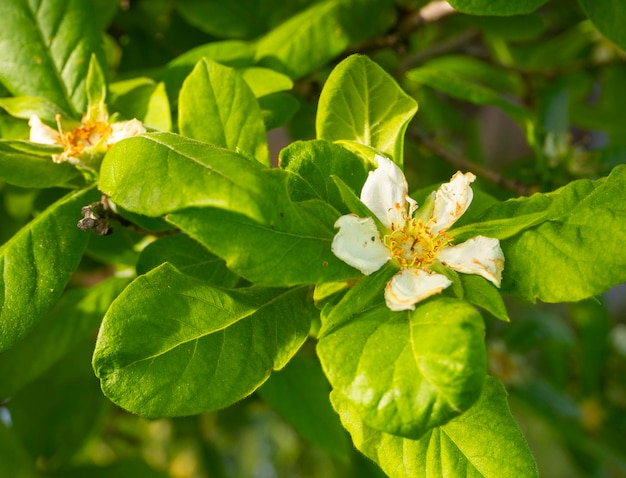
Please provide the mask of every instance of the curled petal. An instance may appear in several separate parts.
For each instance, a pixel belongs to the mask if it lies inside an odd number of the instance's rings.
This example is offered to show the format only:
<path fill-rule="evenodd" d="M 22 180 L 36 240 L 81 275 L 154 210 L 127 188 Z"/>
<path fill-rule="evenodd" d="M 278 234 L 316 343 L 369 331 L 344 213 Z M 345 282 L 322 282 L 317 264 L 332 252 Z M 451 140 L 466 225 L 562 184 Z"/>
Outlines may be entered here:
<path fill-rule="evenodd" d="M 485 278 L 498 287 L 500 287 L 502 272 L 504 268 L 504 256 L 497 239 L 481 236 L 477 236 L 459 245 L 447 247 L 440 251 L 438 258 L 445 265 L 461 273 L 473 274 L 477 274 Z"/>
<path fill-rule="evenodd" d="M 471 173 L 465 173 L 457 172 L 448 183 L 442 184 L 435 194 L 433 204 L 431 233 L 436 234 L 441 231 L 445 231 L 451 227 L 465 212 L 469 206 L 473 198 L 473 192 L 469 184 L 475 180 L 475 176 Z"/>
<path fill-rule="evenodd" d="M 368 177 L 362 189 L 360 199 L 378 218 L 385 226 L 390 227 L 392 222 L 403 222 L 405 213 L 407 215 L 407 204 L 411 214 L 416 207 L 416 204 L 414 200 L 408 197 L 408 186 L 404 174 L 394 162 L 380 155 L 375 155 L 379 165 L 376 170 L 370 172 Z"/>
<path fill-rule="evenodd" d="M 29 120 L 30 132 L 30 141 L 36 143 L 54 145 L 62 145 L 62 140 L 58 131 L 44 124 L 37 115 L 32 115 Z"/>
<path fill-rule="evenodd" d="M 147 132 L 142 123 L 138 119 L 133 119 L 129 121 L 113 123 L 111 126 L 112 131 L 107 141 L 108 144 L 111 145 L 127 138 L 143 134 Z"/>
<path fill-rule="evenodd" d="M 387 306 L 393 311 L 414 310 L 416 303 L 432 295 L 439 293 L 453 283 L 448 278 L 441 274 L 433 273 L 420 269 L 404 269 L 394 275 L 387 285 L 385 291 L 385 298 Z"/>
<path fill-rule="evenodd" d="M 359 270 L 364 274 L 368 275 L 378 270 L 391 258 L 391 254 L 387 247 L 381 242 L 379 232 L 372 218 L 360 218 L 354 215 L 344 215 L 337 220 L 335 225 L 339 230 L 333 240 L 331 248 L 333 253 L 339 258 L 351 266 Z"/>

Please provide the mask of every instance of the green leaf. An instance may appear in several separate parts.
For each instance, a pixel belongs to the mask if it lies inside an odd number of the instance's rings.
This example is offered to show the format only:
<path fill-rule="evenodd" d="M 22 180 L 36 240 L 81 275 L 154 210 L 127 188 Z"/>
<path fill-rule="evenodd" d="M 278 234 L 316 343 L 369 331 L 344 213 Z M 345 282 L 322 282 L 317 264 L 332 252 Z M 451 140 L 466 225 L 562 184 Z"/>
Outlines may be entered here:
<path fill-rule="evenodd" d="M 226 66 L 237 67 L 247 67 L 253 65 L 255 52 L 251 44 L 247 42 L 226 40 L 228 41 L 213 42 L 194 48 L 184 53 L 168 63 L 163 71 L 158 77 L 159 80 L 164 82 L 171 102 L 175 104 L 178 98 L 179 91 L 182 86 L 184 80 L 191 72 L 198 62 L 205 58 L 219 63 Z"/>
<path fill-rule="evenodd" d="M 184 274 L 195 277 L 220 287 L 234 287 L 239 278 L 227 268 L 225 262 L 208 251 L 196 241 L 183 234 L 177 234 L 163 237 L 149 244 L 141 253 L 137 266 L 137 274 L 144 274 L 165 262 L 169 262 Z"/>
<path fill-rule="evenodd" d="M 169 100 L 166 93 L 164 83 L 156 83 L 152 80 L 147 78 L 133 78 L 135 79 L 118 82 L 111 85 L 111 98 L 109 102 L 112 111 L 119 113 L 125 118 L 130 119 L 135 118 L 139 120 L 147 127 L 162 131 L 172 131 L 172 120 Z"/>
<path fill-rule="evenodd" d="M 335 457 L 346 461 L 350 453 L 351 448 L 348 437 L 329 401 L 330 387 L 319 365 L 312 357 L 297 353 L 281 372 L 273 373 L 264 385 L 258 389 L 257 393 L 273 408 L 279 413 L 310 443 L 317 446 Z"/>
<path fill-rule="evenodd" d="M 29 384 L 14 395 L 8 405 L 13 427 L 32 456 L 37 457 L 40 463 L 45 463 L 46 468 L 54 469 L 68 463 L 77 452 L 84 447 L 87 440 L 94 432 L 104 414 L 110 407 L 110 403 L 103 397 L 89 362 L 94 346 L 93 337 L 87 337 L 76 346 L 59 362 L 55 364 L 48 372 Z"/>
<path fill-rule="evenodd" d="M 506 391 L 496 379 L 488 377 L 479 401 L 462 415 L 444 425 L 430 430 L 417 441 L 388 434 L 374 429 L 365 424 L 353 404 L 336 390 L 331 393 L 331 401 L 349 432 L 356 447 L 375 462 L 392 478 L 420 478 L 426 476 L 444 476 L 452 478 L 478 477 L 489 478 L 530 478 L 538 476 L 537 469 L 526 442 L 511 414 L 506 399 Z"/>
<path fill-rule="evenodd" d="M 20 141 L 10 141 L 0 140 L 0 178 L 10 184 L 22 187 L 42 188 L 59 187 L 69 187 L 71 181 L 77 179 L 80 173 L 74 166 L 68 163 L 54 163 L 51 155 L 62 152 L 62 148 L 46 145 L 42 145 Z"/>
<path fill-rule="evenodd" d="M 0 351 L 6 350 L 10 346 L 25 337 L 60 296 L 72 273 L 76 268 L 86 247 L 89 235 L 76 226 L 82 207 L 96 200 L 98 196 L 95 188 L 71 193 L 56 202 L 23 228 L 0 248 L 0 267 L 4 271 L 0 280 Z"/>
<path fill-rule="evenodd" d="M 100 188 L 117 204 L 130 211 L 152 216 L 168 214 L 167 219 L 227 262 L 229 269 L 253 282 L 269 286 L 285 286 L 347 279 L 354 276 L 354 269 L 335 257 L 330 247 L 334 232 L 333 226 L 340 213 L 323 201 L 313 200 L 294 203 L 289 197 L 287 186 L 290 173 L 283 170 L 266 168 L 233 152 L 168 133 L 159 133 L 128 139 L 115 145 L 104 158 L 101 171 Z"/>
<path fill-rule="evenodd" d="M 261 38 L 256 44 L 256 59 L 261 62 L 282 68 L 291 78 L 300 78 L 326 64 L 343 51 L 351 44 L 385 32 L 392 25 L 395 14 L 393 2 L 389 0 L 326 0 L 315 3 L 307 9 L 293 16 Z"/>
<path fill-rule="evenodd" d="M 3 67 L 0 73 L 0 80 L 14 96 L 35 96 L 44 97 L 64 111 L 72 112 L 79 117 L 81 113 L 86 111 L 87 102 L 85 83 L 91 55 L 95 53 L 102 65 L 104 62 L 101 32 L 96 28 L 93 4 L 82 0 L 41 0 L 34 2 L 23 0 L 5 0 L 0 6 L 0 48 L 3 52 Z"/>
<path fill-rule="evenodd" d="M 414 100 L 404 93 L 392 77 L 379 66 L 365 56 L 353 55 L 340 63 L 332 72 L 325 84 L 320 97 L 316 122 L 317 138 L 333 141 L 347 140 L 371 147 L 402 165 L 404 134 L 409 122 L 417 110 L 417 105 Z"/>
<path fill-rule="evenodd" d="M 258 98 L 259 104 L 265 125 L 266 130 L 271 130 L 280 126 L 286 123 L 290 120 L 300 107 L 300 103 L 292 94 L 288 93 L 278 92 Z"/>
<path fill-rule="evenodd" d="M 470 79 L 461 77 L 443 69 L 429 66 L 422 67 L 413 69 L 407 73 L 407 77 L 411 80 L 443 92 L 453 97 L 479 105 L 488 105 L 497 106 L 519 123 L 522 127 L 526 128 L 533 120 L 533 115 L 529 110 L 522 106 L 512 102 L 497 92 Z"/>
<path fill-rule="evenodd" d="M 117 204 L 132 212 L 157 217 L 183 208 L 203 206 L 225 207 L 232 211 L 260 220 L 264 219 L 265 215 L 258 203 L 262 202 L 267 183 L 274 174 L 271 170 L 262 167 L 256 162 L 248 161 L 238 153 L 170 133 L 155 133 L 127 139 L 114 145 L 104 158 L 101 168 L 99 188 Z"/>
<path fill-rule="evenodd" d="M 180 14 L 191 24 L 211 35 L 220 38 L 235 38 L 250 39 L 255 38 L 283 20 L 295 14 L 301 8 L 312 2 L 312 0 L 289 1 L 272 4 L 268 4 L 254 0 L 231 0 L 227 2 L 198 2 L 194 0 L 179 0 L 176 5 Z"/>
<path fill-rule="evenodd" d="M 17 436 L 14 430 L 6 425 L 4 421 L 0 421 L 0 476 L 16 478 L 31 478 L 35 476 L 34 465 L 31 458 Z"/>
<path fill-rule="evenodd" d="M 240 152 L 245 155 L 254 157 L 263 164 L 269 164 L 266 134 L 260 108 L 252 92 L 246 83 L 236 71 L 209 60 L 203 59 L 196 66 L 184 83 L 180 92 L 178 121 L 181 134 L 206 143 Z"/>
<path fill-rule="evenodd" d="M 107 94 L 107 82 L 104 74 L 94 53 L 91 55 L 86 81 L 86 90 L 88 105 L 87 115 L 88 119 L 94 122 L 100 121 L 107 117 L 108 111 L 105 103 Z"/>
<path fill-rule="evenodd" d="M 254 94 L 257 98 L 274 93 L 282 91 L 291 90 L 293 86 L 293 81 L 287 76 L 271 69 L 258 67 L 246 67 L 248 68 L 237 69 L 241 76 L 246 82 Z"/>
<path fill-rule="evenodd" d="M 280 152 L 279 159 L 279 165 L 290 173 L 288 181 L 289 194 L 293 200 L 298 201 L 310 199 L 320 199 L 330 204 L 339 211 L 348 212 L 344 205 L 344 200 L 331 176 L 339 177 L 354 192 L 360 192 L 367 177 L 367 171 L 365 163 L 360 157 L 340 146 L 323 140 L 294 142 Z"/>
<path fill-rule="evenodd" d="M 491 207 L 475 225 L 464 227 L 463 237 L 471 237 L 480 234 L 500 239 L 505 258 L 505 269 L 503 274 L 502 291 L 533 301 L 556 302 L 578 301 L 601 293 L 616 285 L 626 281 L 626 255 L 622 246 L 626 238 L 626 166 L 617 166 L 608 177 L 595 181 L 583 180 L 575 181 L 551 193 L 534 195 L 528 198 L 513 199 Z"/>
<path fill-rule="evenodd" d="M 0 98 L 0 107 L 4 109 L 11 115 L 17 118 L 28 119 L 33 115 L 37 115 L 45 122 L 55 124 L 56 120 L 56 115 L 59 114 L 66 118 L 72 116 L 69 112 L 61 110 L 59 107 L 45 98 L 33 96 L 19 96 L 8 98 Z"/>
<path fill-rule="evenodd" d="M 623 27 L 624 18 L 626 18 L 626 5 L 620 0 L 579 0 L 579 3 L 585 13 L 603 35 L 624 50 L 626 50 L 626 32 Z"/>
<path fill-rule="evenodd" d="M 384 306 L 371 308 L 320 339 L 318 349 L 320 360 L 333 388 L 346 397 L 353 405 L 367 425 L 384 432 L 416 439 L 430 429 L 444 424 L 471 407 L 480 396 L 486 372 L 486 354 L 484 344 L 484 326 L 481 316 L 469 304 L 450 298 L 439 297 L 418 305 L 413 312 L 394 313 Z"/>
<path fill-rule="evenodd" d="M 500 292 L 493 284 L 482 277 L 474 274 L 457 274 L 463 288 L 463 299 L 482 308 L 497 318 L 506 322 L 510 321 L 507 310 Z"/>
<path fill-rule="evenodd" d="M 332 226 L 340 214 L 326 203 L 314 200 L 294 203 L 287 198 L 285 181 L 278 181 L 273 188 L 269 183 L 265 199 L 273 202 L 268 219 L 260 222 L 241 215 L 214 208 L 191 209 L 168 214 L 168 220 L 183 230 L 215 254 L 226 260 L 229 269 L 253 283 L 271 287 L 286 287 L 295 285 L 347 280 L 358 274 L 353 268 L 337 258 L 330 250 L 335 231 Z"/>
<path fill-rule="evenodd" d="M 314 310 L 308 300 L 306 288 L 286 290 L 252 288 L 229 290 L 215 288 L 200 280 L 184 275 L 167 263 L 134 280 L 111 306 L 104 319 L 94 354 L 93 365 L 106 396 L 125 409 L 148 417 L 189 415 L 225 407 L 249 395 L 268 378 L 271 371 L 281 369 L 299 348 L 307 337 Z"/>
<path fill-rule="evenodd" d="M 130 281 L 122 278 L 110 278 L 88 289 L 72 289 L 66 292 L 54 306 L 42 319 L 28 336 L 11 348 L 0 353 L 0 399 L 12 396 L 26 384 L 36 378 L 52 366 L 65 354 L 77 345 L 79 341 L 98 327 L 109 305 Z M 19 364 L 20 374 L 15 373 L 16 364 Z"/>
<path fill-rule="evenodd" d="M 517 0 L 513 1 L 507 0 L 448 0 L 453 7 L 461 12 L 474 15 L 493 16 L 507 16 L 527 14 L 533 12 L 548 0 Z"/>

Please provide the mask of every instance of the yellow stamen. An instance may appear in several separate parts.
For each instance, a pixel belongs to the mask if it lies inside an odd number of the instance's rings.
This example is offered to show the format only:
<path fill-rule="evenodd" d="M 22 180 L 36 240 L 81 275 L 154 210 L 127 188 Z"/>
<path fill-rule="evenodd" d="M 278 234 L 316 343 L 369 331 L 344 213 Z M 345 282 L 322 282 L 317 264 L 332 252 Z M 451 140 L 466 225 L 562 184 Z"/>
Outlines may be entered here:
<path fill-rule="evenodd" d="M 422 268 L 431 264 L 435 261 L 440 250 L 448 244 L 450 239 L 445 233 L 441 232 L 437 234 L 432 234 L 429 224 L 424 224 L 421 220 L 412 218 L 405 215 L 403 223 L 392 223 L 391 228 L 391 233 L 383 237 L 383 243 L 391 250 L 392 258 L 403 268 Z"/>

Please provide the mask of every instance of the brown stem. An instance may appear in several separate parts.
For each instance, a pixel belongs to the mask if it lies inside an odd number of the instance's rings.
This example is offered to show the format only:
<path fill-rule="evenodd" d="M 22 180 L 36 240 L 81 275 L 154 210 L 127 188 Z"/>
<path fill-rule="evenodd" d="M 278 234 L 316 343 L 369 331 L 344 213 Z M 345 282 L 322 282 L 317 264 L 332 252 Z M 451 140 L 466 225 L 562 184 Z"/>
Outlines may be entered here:
<path fill-rule="evenodd" d="M 447 149 L 425 133 L 413 129 L 406 132 L 408 136 L 426 149 L 440 157 L 459 170 L 469 171 L 486 180 L 496 185 L 507 189 L 521 196 L 526 196 L 530 194 L 530 187 L 516 180 L 505 177 L 499 173 L 483 166 L 470 161 L 463 156 Z"/>

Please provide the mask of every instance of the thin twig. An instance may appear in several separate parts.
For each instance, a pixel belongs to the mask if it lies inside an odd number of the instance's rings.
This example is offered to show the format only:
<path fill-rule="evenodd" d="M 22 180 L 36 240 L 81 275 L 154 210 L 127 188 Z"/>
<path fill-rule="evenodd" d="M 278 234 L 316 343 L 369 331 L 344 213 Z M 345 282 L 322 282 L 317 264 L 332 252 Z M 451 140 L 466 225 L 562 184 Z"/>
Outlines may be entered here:
<path fill-rule="evenodd" d="M 528 196 L 530 193 L 530 187 L 516 180 L 504 177 L 499 173 L 483 166 L 470 161 L 462 155 L 452 152 L 424 133 L 415 129 L 411 129 L 406 132 L 409 137 L 425 148 L 443 159 L 448 163 L 462 171 L 469 171 L 486 180 L 496 185 L 507 189 L 521 196 Z"/>

